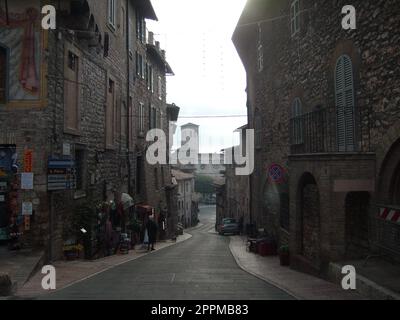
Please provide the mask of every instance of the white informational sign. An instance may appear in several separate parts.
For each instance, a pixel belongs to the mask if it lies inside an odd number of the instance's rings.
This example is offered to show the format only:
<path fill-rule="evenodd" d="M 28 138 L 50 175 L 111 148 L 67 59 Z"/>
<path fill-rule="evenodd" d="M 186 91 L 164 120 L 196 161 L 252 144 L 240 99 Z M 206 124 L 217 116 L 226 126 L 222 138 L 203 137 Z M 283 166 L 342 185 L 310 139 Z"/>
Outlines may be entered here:
<path fill-rule="evenodd" d="M 23 202 L 22 205 L 22 215 L 27 216 L 31 216 L 33 213 L 33 206 L 31 202 Z"/>
<path fill-rule="evenodd" d="M 33 190 L 33 173 L 22 173 L 21 176 L 21 189 L 26 190 Z"/>
<path fill-rule="evenodd" d="M 63 155 L 66 156 L 71 156 L 71 144 L 69 143 L 63 143 Z"/>

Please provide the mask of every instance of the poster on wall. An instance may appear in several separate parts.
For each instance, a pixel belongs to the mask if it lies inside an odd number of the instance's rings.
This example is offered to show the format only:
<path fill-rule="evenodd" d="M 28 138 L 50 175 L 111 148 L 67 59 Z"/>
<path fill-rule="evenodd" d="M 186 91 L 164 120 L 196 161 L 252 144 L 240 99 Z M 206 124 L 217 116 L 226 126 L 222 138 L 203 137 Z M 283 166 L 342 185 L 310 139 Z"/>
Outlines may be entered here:
<path fill-rule="evenodd" d="M 39 105 L 43 96 L 44 66 L 42 62 L 43 34 L 43 30 L 41 27 L 41 0 L 26 1 L 26 5 L 21 5 L 20 1 L 8 1 L 8 6 L 7 11 L 0 0 L 0 34 L 1 44 L 7 49 L 7 53 L 6 57 L 9 57 L 9 69 L 13 71 L 10 72 L 8 80 L 10 89 L 8 93 L 8 99 L 10 104 L 16 105 L 26 103 L 27 100 L 35 105 Z"/>
<path fill-rule="evenodd" d="M 22 215 L 25 216 L 31 216 L 33 213 L 33 206 L 32 202 L 24 202 L 22 205 Z"/>
<path fill-rule="evenodd" d="M 0 145 L 0 179 L 9 177 L 10 174 L 14 172 L 15 173 L 18 167 L 17 162 L 17 154 L 16 147 L 13 145 Z"/>
<path fill-rule="evenodd" d="M 33 190 L 33 177 L 34 177 L 33 173 L 22 173 L 21 176 L 21 189 L 24 190 Z"/>

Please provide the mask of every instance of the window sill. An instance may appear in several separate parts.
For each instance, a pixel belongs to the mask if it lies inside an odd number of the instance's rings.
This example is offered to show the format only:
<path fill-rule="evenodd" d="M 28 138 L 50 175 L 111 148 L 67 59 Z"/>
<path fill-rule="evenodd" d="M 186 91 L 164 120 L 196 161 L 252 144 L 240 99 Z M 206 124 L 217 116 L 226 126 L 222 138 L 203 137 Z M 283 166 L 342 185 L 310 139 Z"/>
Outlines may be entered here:
<path fill-rule="evenodd" d="M 74 196 L 74 200 L 83 199 L 81 198 L 86 198 L 87 195 L 85 191 L 79 190 L 77 191 L 75 191 Z"/>
<path fill-rule="evenodd" d="M 82 134 L 80 129 L 78 126 L 78 129 L 73 128 L 69 128 L 65 126 L 64 127 L 64 133 L 67 134 L 73 135 L 76 136 L 81 136 Z"/>

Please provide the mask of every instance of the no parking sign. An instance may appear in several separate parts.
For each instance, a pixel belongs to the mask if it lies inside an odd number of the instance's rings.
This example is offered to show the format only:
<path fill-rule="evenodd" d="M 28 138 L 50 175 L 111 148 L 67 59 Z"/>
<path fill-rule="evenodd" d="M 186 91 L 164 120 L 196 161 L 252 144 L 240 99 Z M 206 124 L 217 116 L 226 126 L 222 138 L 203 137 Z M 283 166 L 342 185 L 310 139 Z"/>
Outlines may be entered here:
<path fill-rule="evenodd" d="M 273 164 L 269 167 L 268 172 L 268 180 L 272 183 L 277 183 L 279 184 L 284 182 L 285 180 L 285 169 L 281 166 L 278 164 Z"/>

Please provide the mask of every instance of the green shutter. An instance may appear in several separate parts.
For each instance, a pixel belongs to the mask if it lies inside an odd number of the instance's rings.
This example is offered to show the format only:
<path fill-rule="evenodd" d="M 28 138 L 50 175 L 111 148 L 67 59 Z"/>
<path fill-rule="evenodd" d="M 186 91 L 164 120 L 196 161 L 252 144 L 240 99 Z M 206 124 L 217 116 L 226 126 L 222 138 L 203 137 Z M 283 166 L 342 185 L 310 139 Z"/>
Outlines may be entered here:
<path fill-rule="evenodd" d="M 343 152 L 350 152 L 355 150 L 355 110 L 354 93 L 353 70 L 352 63 L 350 57 L 346 55 L 342 55 L 337 61 L 335 73 L 335 92 L 336 100 L 337 122 L 337 137 L 338 151 Z"/>

